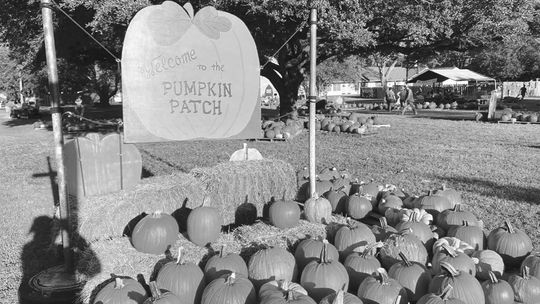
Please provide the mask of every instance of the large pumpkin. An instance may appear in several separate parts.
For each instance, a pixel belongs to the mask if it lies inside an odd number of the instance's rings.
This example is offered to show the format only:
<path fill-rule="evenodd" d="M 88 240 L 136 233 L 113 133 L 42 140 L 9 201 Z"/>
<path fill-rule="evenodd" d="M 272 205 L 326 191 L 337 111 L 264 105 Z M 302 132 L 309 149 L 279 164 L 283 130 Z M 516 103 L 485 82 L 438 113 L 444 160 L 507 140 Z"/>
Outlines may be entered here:
<path fill-rule="evenodd" d="M 321 252 L 325 243 L 321 238 L 321 240 L 312 238 L 308 238 L 301 241 L 297 246 L 294 254 L 298 267 L 298 271 L 301 273 L 305 266 L 312 261 L 319 260 Z M 339 260 L 339 253 L 335 247 L 331 243 L 326 243 L 327 248 L 326 249 L 327 258 L 331 260 Z"/>
<path fill-rule="evenodd" d="M 198 265 L 191 262 L 184 262 L 183 253 L 182 254 L 183 249 L 181 246 L 179 249 L 177 260 L 166 264 L 160 269 L 157 275 L 156 281 L 159 287 L 169 291 L 180 297 L 187 304 L 195 304 L 200 302 L 201 296 L 205 286 L 204 274 Z"/>
<path fill-rule="evenodd" d="M 261 249 L 251 256 L 248 263 L 248 272 L 249 278 L 257 289 L 263 284 L 273 280 L 280 280 L 295 281 L 297 276 L 297 265 L 294 256 L 285 249 L 278 247 L 273 247 L 269 248 Z"/>
<path fill-rule="evenodd" d="M 455 225 L 462 225 L 463 222 L 467 222 L 470 225 L 477 225 L 478 221 L 477 217 L 471 212 L 463 209 L 461 204 L 456 204 L 453 209 L 444 210 L 438 215 L 437 220 L 437 225 L 446 231 L 449 231 L 450 226 Z"/>
<path fill-rule="evenodd" d="M 522 267 L 520 275 L 512 275 L 508 278 L 508 282 L 512 288 L 514 292 L 514 297 L 515 301 L 520 303 L 527 304 L 538 304 L 540 297 L 540 279 L 530 275 L 528 267 Z"/>
<path fill-rule="evenodd" d="M 499 254 L 494 251 L 485 249 L 485 250 L 475 251 L 471 256 L 479 261 L 476 264 L 476 277 L 480 280 L 484 281 L 490 279 L 489 272 L 493 272 L 496 276 L 501 277 L 505 270 L 505 266 L 502 258 Z"/>
<path fill-rule="evenodd" d="M 207 197 L 203 201 L 202 205 L 192 210 L 189 215 L 187 221 L 187 233 L 190 240 L 197 245 L 202 247 L 217 240 L 221 231 L 221 226 L 223 221 L 218 209 L 207 205 L 209 201 Z"/>
<path fill-rule="evenodd" d="M 404 304 L 408 303 L 407 292 L 397 281 L 389 277 L 387 273 L 383 268 L 379 268 L 376 275 L 366 278 L 360 285 L 357 292 L 357 296 L 363 301 L 367 303 L 390 304 L 395 304 L 397 296 L 401 296 L 401 300 L 397 303 Z"/>
<path fill-rule="evenodd" d="M 522 231 L 513 227 L 509 221 L 505 221 L 505 226 L 497 228 L 490 232 L 487 239 L 488 248 L 500 254 L 503 260 L 508 267 L 512 267 L 519 266 L 521 263 L 532 250 L 532 242 L 528 235 Z"/>
<path fill-rule="evenodd" d="M 429 290 L 432 293 L 442 293 L 445 288 L 449 285 L 453 286 L 453 296 L 461 300 L 467 304 L 485 304 L 485 297 L 481 286 L 478 280 L 473 276 L 467 273 L 457 270 L 450 264 L 446 262 L 442 262 L 441 267 L 446 271 L 434 277 L 430 283 Z"/>
<path fill-rule="evenodd" d="M 247 278 L 241 277 L 237 277 L 235 273 L 232 273 L 227 276 L 220 277 L 209 283 L 205 288 L 201 300 L 201 304 L 258 304 L 256 291 L 252 283 Z"/>
<path fill-rule="evenodd" d="M 426 265 L 428 258 L 428 253 L 422 241 L 415 236 L 406 232 L 408 231 L 404 231 L 390 236 L 384 241 L 383 246 L 380 250 L 380 256 L 383 267 L 387 268 L 389 269 L 392 265 L 401 261 L 400 252 L 404 254 L 409 261 L 416 262 Z"/>
<path fill-rule="evenodd" d="M 334 237 L 334 244 L 340 255 L 342 262 L 351 252 L 363 252 L 367 245 L 376 242 L 375 236 L 368 226 L 362 223 L 352 220 L 348 220 L 347 224 L 338 229 Z"/>
<path fill-rule="evenodd" d="M 247 266 L 243 258 L 239 254 L 235 253 L 231 253 L 225 254 L 223 246 L 219 253 L 220 254 L 213 255 L 206 263 L 204 269 L 205 278 L 206 282 L 210 282 L 226 274 L 229 274 L 233 272 L 239 275 L 246 277 L 248 276 L 248 271 Z"/>
<path fill-rule="evenodd" d="M 362 219 L 366 217 L 372 209 L 372 206 L 370 198 L 363 196 L 358 193 L 348 196 L 347 201 L 345 206 L 346 206 L 347 215 L 354 219 Z"/>
<path fill-rule="evenodd" d="M 294 283 L 286 281 L 271 281 L 262 285 L 259 291 L 259 304 L 317 304 L 314 300 L 307 295 L 307 292 L 301 285 Z"/>
<path fill-rule="evenodd" d="M 166 251 L 168 247 L 175 243 L 178 238 L 179 228 L 178 224 L 174 218 L 170 215 L 159 211 L 154 212 L 154 213 L 147 215 L 137 223 L 133 231 L 131 240 L 134 247 L 140 252 L 154 254 L 162 254 Z"/>
<path fill-rule="evenodd" d="M 178 297 L 178 296 L 173 293 L 169 291 L 166 291 L 162 292 L 155 281 L 151 281 L 149 285 L 151 292 L 151 298 L 149 298 L 142 304 L 171 304 L 186 303 Z"/>
<path fill-rule="evenodd" d="M 345 260 L 344 265 L 348 273 L 350 281 L 349 282 L 349 291 L 356 293 L 358 287 L 362 282 L 366 278 L 376 272 L 381 266 L 380 262 L 375 256 L 377 247 L 383 246 L 379 241 L 378 243 L 374 243 L 367 246 L 363 253 L 354 252 L 348 255 Z"/>
<path fill-rule="evenodd" d="M 410 262 L 404 254 L 400 254 L 402 261 L 391 266 L 388 272 L 389 277 L 394 279 L 406 289 L 408 298 L 411 302 L 415 302 L 428 292 L 429 284 L 431 277 L 430 271 L 426 267 L 425 265 L 415 262 Z"/>
<path fill-rule="evenodd" d="M 142 285 L 137 281 L 131 278 L 125 278 L 115 277 L 113 281 L 109 283 L 99 290 L 94 299 L 93 303 L 112 303 L 135 304 L 142 304 L 147 298 L 146 291 Z"/>
<path fill-rule="evenodd" d="M 483 282 L 482 286 L 486 300 L 486 304 L 514 304 L 514 293 L 512 288 L 508 282 L 502 280 L 498 280 L 496 276 L 493 272 L 489 271 L 488 274 L 489 279 Z"/>
<path fill-rule="evenodd" d="M 452 292 L 453 288 L 452 285 L 447 285 L 443 291 L 442 293 L 438 294 L 430 293 L 425 295 L 420 298 L 416 304 L 465 304 L 462 300 L 452 297 Z"/>
<path fill-rule="evenodd" d="M 337 260 L 330 260 L 327 255 L 327 242 L 325 239 L 325 243 L 321 251 L 319 260 L 312 261 L 306 265 L 301 275 L 300 283 L 308 292 L 311 297 L 318 302 L 324 297 L 341 289 L 343 290 L 347 290 L 349 283 L 349 278 L 345 267 Z"/>
<path fill-rule="evenodd" d="M 533 252 L 525 258 L 521 265 L 522 270 L 526 267 L 530 268 L 529 269 L 529 273 L 531 276 L 535 276 L 536 278 L 540 279 L 540 252 Z"/>
<path fill-rule="evenodd" d="M 314 197 L 309 198 L 304 205 L 304 213 L 306 218 L 309 222 L 318 223 L 329 223 L 332 215 L 332 207 L 329 201 L 323 197 L 319 197 L 317 193 L 315 193 Z"/>
<path fill-rule="evenodd" d="M 431 248 L 435 240 L 434 235 L 429 225 L 424 223 L 421 218 L 422 214 L 420 210 L 417 212 L 413 212 L 409 214 L 404 213 L 403 218 L 406 221 L 402 221 L 395 226 L 396 230 L 399 231 L 409 229 L 410 233 L 418 237 L 426 246 L 426 248 Z"/>
<path fill-rule="evenodd" d="M 451 188 L 446 187 L 446 186 L 447 185 L 443 184 L 441 189 L 435 190 L 433 194 L 446 197 L 450 202 L 453 207 L 457 204 L 461 204 L 462 202 L 461 194 L 456 190 Z"/>
<path fill-rule="evenodd" d="M 274 201 L 270 206 L 269 211 L 269 219 L 272 224 L 277 227 L 283 229 L 291 228 L 297 226 L 299 222 L 300 218 L 301 211 L 299 206 L 297 202 L 293 201 L 285 200 Z"/>
<path fill-rule="evenodd" d="M 486 238 L 482 228 L 478 226 L 469 225 L 465 220 L 462 225 L 454 225 L 450 226 L 446 236 L 455 237 L 467 243 L 472 246 L 476 250 L 480 250 L 484 249 L 485 240 Z"/>
<path fill-rule="evenodd" d="M 432 271 L 434 275 L 438 274 L 442 272 L 441 264 L 445 262 L 451 265 L 456 269 L 463 272 L 476 276 L 476 265 L 473 259 L 464 253 L 455 250 L 446 244 L 442 246 L 442 250 L 438 250 L 433 256 L 432 261 Z"/>
<path fill-rule="evenodd" d="M 447 198 L 443 196 L 433 195 L 432 190 L 426 195 L 422 196 L 415 200 L 414 205 L 415 208 L 423 209 L 433 215 L 434 219 L 436 219 L 439 213 L 443 212 L 445 210 L 451 209 L 453 206 L 451 202 Z"/>

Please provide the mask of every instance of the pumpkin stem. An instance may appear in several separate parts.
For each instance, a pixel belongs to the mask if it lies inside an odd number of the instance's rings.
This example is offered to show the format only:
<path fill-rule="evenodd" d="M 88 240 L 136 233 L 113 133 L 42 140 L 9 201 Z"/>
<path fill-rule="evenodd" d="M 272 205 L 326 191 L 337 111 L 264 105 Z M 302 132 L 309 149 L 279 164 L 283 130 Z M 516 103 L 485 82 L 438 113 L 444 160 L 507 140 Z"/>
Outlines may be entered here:
<path fill-rule="evenodd" d="M 447 188 L 446 185 L 446 184 L 442 184 L 442 186 L 441 187 L 444 192 Z"/>
<path fill-rule="evenodd" d="M 459 204 L 459 203 L 454 206 L 454 211 L 456 212 L 460 212 L 462 211 L 461 204 Z"/>
<path fill-rule="evenodd" d="M 413 265 L 408 259 L 403 252 L 400 251 L 399 254 L 399 256 L 407 267 L 411 267 Z"/>
<path fill-rule="evenodd" d="M 455 258 L 458 255 L 456 251 L 451 247 L 448 244 L 444 243 L 443 245 L 442 243 L 442 247 L 451 257 Z"/>
<path fill-rule="evenodd" d="M 321 250 L 320 258 L 320 262 L 321 264 L 325 264 L 329 262 L 327 259 L 327 247 L 329 243 L 327 239 L 323 240 L 323 246 Z"/>
<path fill-rule="evenodd" d="M 460 273 L 460 271 L 456 270 L 451 264 L 445 261 L 440 263 L 441 268 L 442 268 L 448 272 L 451 277 L 455 277 L 459 275 Z"/>
<path fill-rule="evenodd" d="M 332 304 L 344 304 L 344 291 L 341 289 L 339 289 L 336 294 L 336 296 L 333 301 Z"/>
<path fill-rule="evenodd" d="M 225 245 L 222 245 L 220 249 L 220 253 L 219 258 L 223 258 Z"/>
<path fill-rule="evenodd" d="M 433 190 L 429 190 L 428 192 L 428 196 L 434 195 L 433 194 Z"/>
<path fill-rule="evenodd" d="M 449 284 L 443 289 L 443 290 L 440 296 L 440 297 L 443 301 L 447 301 L 449 299 L 453 289 L 453 286 Z"/>
<path fill-rule="evenodd" d="M 114 288 L 117 289 L 121 289 L 125 287 L 124 283 L 122 279 L 118 277 L 115 277 L 115 284 Z"/>
<path fill-rule="evenodd" d="M 179 265 L 183 264 L 183 247 L 180 246 L 178 249 L 178 253 L 177 260 L 176 262 L 178 266 Z"/>
<path fill-rule="evenodd" d="M 504 222 L 509 233 L 514 233 L 514 231 L 513 227 L 510 222 L 509 220 L 505 220 L 505 222 Z"/>
<path fill-rule="evenodd" d="M 200 207 L 204 207 L 208 205 L 208 203 L 210 200 L 209 196 L 205 195 L 203 199 L 202 204 L 201 203 Z"/>
<path fill-rule="evenodd" d="M 296 300 L 296 298 L 293 290 L 288 290 L 287 293 L 287 302 L 291 302 Z"/>
<path fill-rule="evenodd" d="M 152 297 L 155 300 L 160 298 L 161 296 L 162 295 L 160 290 L 157 285 L 156 281 L 153 281 L 149 283 Z"/>
<path fill-rule="evenodd" d="M 522 275 L 523 278 L 528 279 L 530 275 L 530 268 L 528 266 L 524 266 L 521 271 Z"/>
<path fill-rule="evenodd" d="M 381 228 L 383 228 L 383 229 L 388 227 L 388 225 L 386 217 L 383 217 L 379 218 L 379 223 L 380 221 Z"/>
<path fill-rule="evenodd" d="M 231 272 L 229 276 L 226 279 L 225 284 L 229 286 L 234 284 L 236 280 L 236 274 L 235 272 Z"/>
<path fill-rule="evenodd" d="M 389 277 L 385 269 L 383 268 L 378 268 L 377 271 L 379 273 L 381 280 L 381 285 L 387 285 L 389 280 Z"/>
<path fill-rule="evenodd" d="M 468 221 L 464 220 L 462 222 L 462 226 L 466 226 L 465 227 L 469 226 L 469 225 Z"/>
<path fill-rule="evenodd" d="M 153 218 L 160 218 L 162 215 L 162 210 L 157 210 L 153 212 L 152 215 Z"/>
<path fill-rule="evenodd" d="M 362 253 L 362 257 L 365 258 L 370 255 L 374 255 L 373 252 L 376 248 L 381 247 L 382 247 L 382 242 L 377 242 L 369 244 L 364 248 L 364 250 Z"/>
<path fill-rule="evenodd" d="M 496 284 L 498 283 L 498 280 L 495 274 L 491 271 L 489 271 L 488 274 L 489 278 L 491 282 L 491 283 Z"/>

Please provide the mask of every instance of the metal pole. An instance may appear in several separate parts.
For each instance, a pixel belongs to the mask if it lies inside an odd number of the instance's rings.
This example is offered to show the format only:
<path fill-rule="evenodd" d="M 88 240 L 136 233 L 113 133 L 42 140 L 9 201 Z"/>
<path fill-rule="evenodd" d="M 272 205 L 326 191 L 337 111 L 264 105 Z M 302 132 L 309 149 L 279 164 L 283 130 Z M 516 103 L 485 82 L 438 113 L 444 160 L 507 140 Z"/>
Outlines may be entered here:
<path fill-rule="evenodd" d="M 309 99 L 310 103 L 309 110 L 309 166 L 310 188 L 311 197 L 314 197 L 316 190 L 316 165 L 315 148 L 316 134 L 315 125 L 316 99 L 316 62 L 317 56 L 316 52 L 317 44 L 316 40 L 317 38 L 317 10 L 312 7 L 310 17 L 310 88 Z"/>
<path fill-rule="evenodd" d="M 53 18 L 51 6 L 51 0 L 41 0 L 45 49 L 47 65 L 49 88 L 51 95 L 51 111 L 57 169 L 57 179 L 59 198 L 59 210 L 61 225 L 61 232 L 63 249 L 64 265 L 66 272 L 71 272 L 73 269 L 72 256 L 70 244 L 70 234 L 69 213 L 67 197 L 63 151 L 62 116 L 59 99 L 58 78 L 55 45 L 53 22 Z"/>

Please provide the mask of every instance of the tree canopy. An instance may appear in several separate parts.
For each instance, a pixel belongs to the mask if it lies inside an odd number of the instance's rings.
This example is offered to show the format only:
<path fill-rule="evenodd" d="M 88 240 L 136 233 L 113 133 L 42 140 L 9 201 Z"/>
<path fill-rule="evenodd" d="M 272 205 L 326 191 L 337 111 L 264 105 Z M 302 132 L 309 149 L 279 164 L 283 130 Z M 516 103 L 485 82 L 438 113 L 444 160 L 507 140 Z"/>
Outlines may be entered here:
<path fill-rule="evenodd" d="M 516 77 L 520 69 L 531 68 L 526 73 L 536 76 L 538 63 L 535 57 L 540 25 L 538 20 L 539 0 L 401 0 L 397 1 L 369 0 L 344 0 L 340 1 L 318 0 L 216 0 L 212 1 L 200 0 L 192 2 L 196 10 L 207 5 L 213 5 L 219 9 L 234 14 L 243 20 L 251 31 L 257 45 L 263 68 L 260 73 L 269 78 L 280 93 L 283 113 L 290 111 L 299 86 L 307 75 L 309 66 L 309 13 L 311 6 L 318 9 L 318 64 L 330 58 L 342 59 L 352 55 L 366 58 L 371 55 L 386 59 L 405 58 L 409 61 L 451 63 L 444 59 L 458 58 L 461 53 L 470 58 L 466 63 L 491 72 L 502 78 Z M 56 2 L 115 54 L 121 54 L 122 41 L 129 22 L 138 10 L 146 6 L 163 2 L 159 0 L 64 0 Z M 37 68 L 44 59 L 39 52 L 42 47 L 41 18 L 38 0 L 4 0 L 0 6 L 0 40 L 7 43 L 15 56 L 23 66 Z M 79 72 L 87 74 L 96 85 L 101 84 L 104 90 L 115 91 L 117 80 L 103 85 L 97 72 L 102 76 L 110 76 L 116 67 L 114 59 L 94 42 L 90 40 L 63 15 L 56 11 L 58 55 L 69 64 L 87 68 Z M 495 69 L 502 66 L 494 62 L 506 62 L 517 69 Z M 513 41 L 516 46 L 511 53 L 508 48 Z M 278 62 L 267 62 L 272 55 Z M 521 61 L 519 65 L 510 62 Z"/>

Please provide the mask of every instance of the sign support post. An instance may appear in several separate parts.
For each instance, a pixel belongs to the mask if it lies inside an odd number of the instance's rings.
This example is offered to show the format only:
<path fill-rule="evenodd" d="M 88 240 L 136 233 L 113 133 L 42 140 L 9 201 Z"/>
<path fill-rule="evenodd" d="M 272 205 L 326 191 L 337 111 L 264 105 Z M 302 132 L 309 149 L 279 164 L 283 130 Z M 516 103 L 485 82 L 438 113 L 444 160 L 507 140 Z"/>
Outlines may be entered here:
<path fill-rule="evenodd" d="M 316 104 L 317 100 L 316 95 L 316 63 L 317 56 L 316 52 L 317 44 L 316 38 L 317 38 L 317 9 L 312 7 L 310 17 L 310 70 L 309 115 L 309 167 L 310 189 L 311 197 L 314 197 L 316 190 L 316 168 L 315 145 L 316 137 L 315 120 Z"/>

